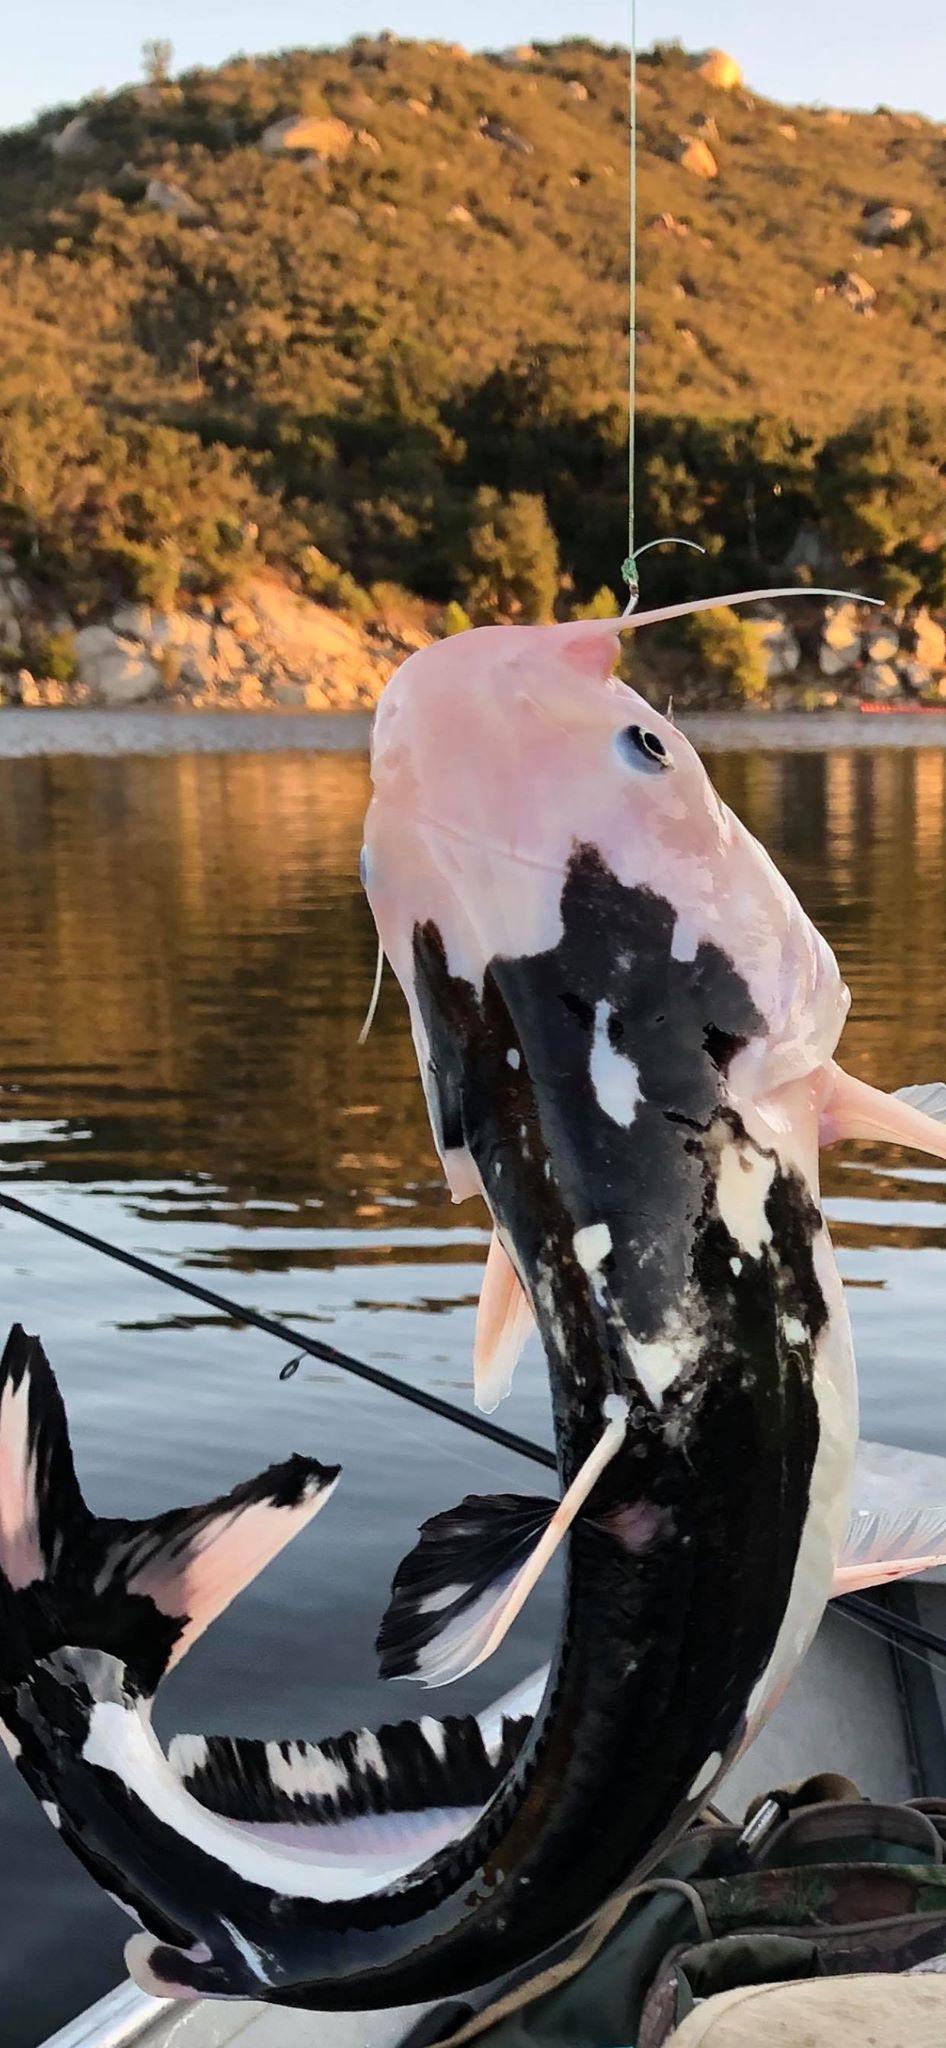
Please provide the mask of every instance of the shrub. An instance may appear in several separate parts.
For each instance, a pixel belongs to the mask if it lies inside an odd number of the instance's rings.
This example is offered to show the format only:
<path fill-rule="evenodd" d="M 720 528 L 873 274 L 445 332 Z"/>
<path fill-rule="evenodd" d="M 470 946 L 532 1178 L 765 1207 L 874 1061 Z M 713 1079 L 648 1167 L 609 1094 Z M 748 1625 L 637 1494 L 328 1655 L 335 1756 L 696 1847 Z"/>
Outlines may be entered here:
<path fill-rule="evenodd" d="M 558 587 L 558 545 L 541 496 L 516 491 L 506 497 L 488 486 L 476 491 L 473 519 L 467 534 L 467 560 L 461 573 L 470 616 L 475 623 L 503 620 L 538 622 L 550 619 Z"/>
<path fill-rule="evenodd" d="M 586 602 L 573 605 L 570 616 L 575 620 L 613 619 L 620 616 L 624 606 L 616 598 L 610 586 L 604 585 Z"/>
<path fill-rule="evenodd" d="M 693 614 L 682 623 L 681 639 L 693 656 L 702 676 L 716 685 L 721 694 L 740 703 L 750 702 L 764 695 L 767 683 L 765 661 L 758 638 L 750 623 L 727 606 L 716 610 Z"/>
<path fill-rule="evenodd" d="M 36 629 L 28 634 L 22 663 L 16 664 L 26 666 L 38 677 L 68 684 L 78 676 L 78 665 L 75 636 L 70 628 L 48 630 Z"/>
<path fill-rule="evenodd" d="M 370 595 L 360 587 L 353 576 L 333 563 L 311 544 L 302 550 L 297 564 L 308 595 L 329 608 L 344 612 L 363 621 L 374 616 L 375 606 Z"/>
<path fill-rule="evenodd" d="M 445 607 L 441 622 L 441 637 L 452 637 L 471 628 L 472 622 L 466 610 L 456 600 L 451 600 Z"/>

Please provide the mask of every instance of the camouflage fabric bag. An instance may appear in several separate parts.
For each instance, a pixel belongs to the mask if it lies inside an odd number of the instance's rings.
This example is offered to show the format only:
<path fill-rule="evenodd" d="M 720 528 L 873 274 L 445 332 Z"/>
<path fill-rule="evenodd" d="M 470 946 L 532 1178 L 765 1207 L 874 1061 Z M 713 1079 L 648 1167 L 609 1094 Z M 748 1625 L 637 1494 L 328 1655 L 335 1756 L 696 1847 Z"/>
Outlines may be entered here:
<path fill-rule="evenodd" d="M 896 1807 L 868 1804 L 848 1781 L 833 1776 L 778 1790 L 752 1806 L 742 1829 L 704 1815 L 647 1880 L 528 1971 L 467 1999 L 438 2007 L 414 2028 L 401 2048 L 454 2048 L 475 2039 L 485 2048 L 662 2048 L 689 2014 L 720 1991 L 835 1976 L 906 1972 L 946 1953 L 946 1802 L 920 1801 Z"/>

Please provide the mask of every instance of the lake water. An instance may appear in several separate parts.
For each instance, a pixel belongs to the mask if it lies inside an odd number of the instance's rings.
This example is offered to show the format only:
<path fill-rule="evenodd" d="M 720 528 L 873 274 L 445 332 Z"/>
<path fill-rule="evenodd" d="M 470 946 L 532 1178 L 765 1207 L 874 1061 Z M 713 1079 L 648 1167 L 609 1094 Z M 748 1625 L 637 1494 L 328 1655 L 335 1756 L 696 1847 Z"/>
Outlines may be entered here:
<path fill-rule="evenodd" d="M 449 1207 L 431 1149 L 401 998 L 389 979 L 367 1047 L 356 1046 L 374 968 L 373 934 L 356 878 L 368 767 L 362 753 L 280 750 L 295 741 L 278 722 L 255 729 L 266 751 L 227 752 L 237 729 L 200 752 L 159 753 L 153 718 L 134 756 L 41 754 L 8 729 L 14 758 L 0 759 L 0 936 L 5 980 L 0 1022 L 0 1186 L 465 1404 L 485 1223 L 475 1206 Z M 535 1468 L 312 1361 L 281 1382 L 287 1348 L 2 1211 L 3 1314 L 42 1334 L 66 1393 L 83 1487 L 99 1511 L 146 1513 L 207 1496 L 296 1447 L 343 1464 L 343 1481 L 324 1515 L 211 1632 L 161 1694 L 160 1727 L 289 1735 L 318 1734 L 423 1710 L 430 1696 L 375 1681 L 372 1644 L 393 1571 L 423 1517 L 471 1492 L 543 1486 Z M 713 751 L 706 756 L 721 792 L 771 850 L 837 951 L 855 999 L 844 1052 L 852 1070 L 885 1087 L 946 1072 L 946 754 L 937 747 L 863 745 L 825 746 L 829 733 L 810 720 L 801 751 Z M 942 1349 L 946 1307 L 946 1169 L 864 1146 L 827 1162 L 828 1207 L 853 1310 L 867 1436 L 946 1452 Z M 0 1769 L 0 2007 L 4 2048 L 28 2048 L 119 1977 L 128 1925 L 64 1852 L 12 1770 Z M 551 1627 L 550 1606 L 531 1604 L 499 1659 L 444 1699 L 449 1708 L 481 1703 L 543 1658 Z M 547 1435 L 542 1363 L 531 1347 L 501 1419 L 531 1436 Z"/>

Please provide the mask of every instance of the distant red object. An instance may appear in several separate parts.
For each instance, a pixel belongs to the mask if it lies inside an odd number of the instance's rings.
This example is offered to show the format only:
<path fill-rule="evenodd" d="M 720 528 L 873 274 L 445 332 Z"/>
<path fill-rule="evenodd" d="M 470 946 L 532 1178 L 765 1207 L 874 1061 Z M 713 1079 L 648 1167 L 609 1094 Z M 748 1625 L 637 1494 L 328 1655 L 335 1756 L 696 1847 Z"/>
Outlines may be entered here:
<path fill-rule="evenodd" d="M 859 712 L 866 715 L 933 715 L 942 716 L 946 706 L 933 706 L 910 703 L 900 704 L 885 704 L 861 701 L 858 706 Z"/>

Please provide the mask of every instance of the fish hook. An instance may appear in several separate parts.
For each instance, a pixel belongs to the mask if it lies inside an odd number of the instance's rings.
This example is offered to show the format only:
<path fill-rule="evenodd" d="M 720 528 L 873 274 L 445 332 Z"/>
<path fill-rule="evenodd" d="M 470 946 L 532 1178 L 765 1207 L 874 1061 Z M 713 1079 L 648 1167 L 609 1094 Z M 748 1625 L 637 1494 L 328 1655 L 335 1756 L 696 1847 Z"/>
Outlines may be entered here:
<path fill-rule="evenodd" d="M 667 544 L 682 545 L 702 554 L 706 553 L 706 548 L 682 536 L 664 536 L 651 541 L 634 550 L 622 565 L 622 576 L 629 589 L 629 598 L 622 617 L 629 617 L 636 607 L 639 597 L 639 581 L 636 564 L 640 556 L 654 547 Z"/>

